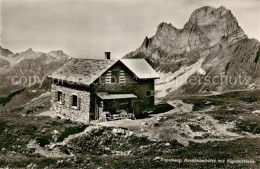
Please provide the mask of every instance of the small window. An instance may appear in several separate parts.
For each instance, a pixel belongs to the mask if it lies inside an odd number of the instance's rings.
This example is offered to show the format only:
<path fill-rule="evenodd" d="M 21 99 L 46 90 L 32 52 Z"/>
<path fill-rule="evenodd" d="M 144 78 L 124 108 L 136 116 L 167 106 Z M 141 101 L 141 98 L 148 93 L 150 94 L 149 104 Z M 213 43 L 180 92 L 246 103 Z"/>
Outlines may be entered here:
<path fill-rule="evenodd" d="M 62 94 L 61 90 L 60 92 L 59 90 L 57 93 L 57 101 L 60 102 L 61 102 Z"/>
<path fill-rule="evenodd" d="M 150 95 L 150 91 L 146 91 L 146 97 L 149 97 Z"/>
<path fill-rule="evenodd" d="M 119 71 L 112 71 L 111 74 L 111 83 L 119 83 Z"/>
<path fill-rule="evenodd" d="M 150 90 L 152 91 L 146 91 L 146 97 L 154 96 L 155 93 L 154 90 Z"/>
<path fill-rule="evenodd" d="M 78 97 L 75 95 L 73 95 L 72 98 L 72 105 L 73 107 L 77 107 L 78 101 Z"/>

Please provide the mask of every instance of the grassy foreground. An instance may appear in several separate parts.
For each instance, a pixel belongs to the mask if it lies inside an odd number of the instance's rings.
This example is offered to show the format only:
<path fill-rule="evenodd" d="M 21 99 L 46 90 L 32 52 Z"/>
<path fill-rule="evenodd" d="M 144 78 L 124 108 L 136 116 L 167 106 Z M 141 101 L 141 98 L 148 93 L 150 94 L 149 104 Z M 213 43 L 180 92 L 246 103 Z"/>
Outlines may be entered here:
<path fill-rule="evenodd" d="M 144 136 L 136 135 L 137 131 L 133 130 L 133 134 L 131 135 L 114 131 L 115 127 L 100 127 L 91 131 L 87 134 L 73 139 L 63 145 L 59 146 L 60 152 L 67 156 L 46 157 L 36 152 L 36 148 L 28 148 L 28 143 L 34 139 L 40 148 L 51 151 L 50 144 L 58 142 L 62 142 L 71 135 L 79 133 L 90 127 L 82 124 L 56 118 L 37 116 L 37 114 L 50 108 L 50 97 L 42 98 L 31 103 L 35 108 L 17 104 L 16 99 L 22 99 L 23 93 L 13 97 L 6 107 L 3 107 L 0 116 L 0 167 L 19 168 L 94 168 L 102 167 L 103 168 L 208 168 L 259 168 L 260 164 L 260 143 L 259 132 L 260 122 L 259 118 L 260 114 L 252 113 L 256 110 L 260 110 L 260 91 L 254 91 L 252 92 L 236 92 L 215 96 L 178 98 L 189 104 L 193 104 L 193 113 L 200 113 L 211 116 L 222 124 L 233 122 L 235 126 L 230 131 L 246 136 L 235 140 L 219 141 L 209 141 L 205 143 L 201 143 L 190 141 L 186 147 L 175 139 L 167 140 L 154 140 Z M 161 120 L 154 126 L 156 130 L 166 126 L 173 120 L 176 115 L 172 114 L 166 119 Z M 205 128 L 201 126 L 190 124 L 190 129 L 194 132 L 205 132 Z M 198 160 L 207 160 L 206 162 L 198 162 Z M 130 129 L 125 128 L 121 131 L 127 131 Z M 15 102 L 15 106 L 12 106 L 12 102 Z M 193 162 L 192 160 L 197 160 L 197 162 Z"/>

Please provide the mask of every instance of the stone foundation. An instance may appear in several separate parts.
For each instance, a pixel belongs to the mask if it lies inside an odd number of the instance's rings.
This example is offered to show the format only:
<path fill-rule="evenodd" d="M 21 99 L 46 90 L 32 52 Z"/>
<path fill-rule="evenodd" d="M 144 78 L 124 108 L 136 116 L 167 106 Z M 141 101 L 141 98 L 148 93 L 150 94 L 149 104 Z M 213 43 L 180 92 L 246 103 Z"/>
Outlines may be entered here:
<path fill-rule="evenodd" d="M 52 85 L 52 101 L 51 99 L 52 105 L 52 110 L 54 114 L 52 115 L 57 116 L 63 116 L 73 121 L 77 121 L 82 122 L 88 124 L 89 122 L 90 99 L 90 93 L 87 91 L 77 90 L 61 86 L 53 84 Z M 73 95 L 78 95 L 78 98 L 80 98 L 80 104 L 79 109 L 76 109 L 72 107 L 71 102 L 71 96 Z M 55 94 L 59 91 L 60 91 L 65 94 L 64 101 L 62 102 L 57 102 L 57 98 L 56 100 L 57 95 Z"/>

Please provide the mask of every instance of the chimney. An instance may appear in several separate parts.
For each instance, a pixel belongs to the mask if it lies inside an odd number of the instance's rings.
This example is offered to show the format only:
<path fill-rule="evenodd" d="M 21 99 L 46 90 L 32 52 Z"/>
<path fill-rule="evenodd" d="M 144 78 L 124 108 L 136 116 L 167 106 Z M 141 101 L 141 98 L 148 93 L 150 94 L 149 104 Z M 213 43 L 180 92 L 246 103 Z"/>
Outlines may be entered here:
<path fill-rule="evenodd" d="M 110 53 L 112 52 L 105 52 L 105 56 L 107 60 L 110 60 Z"/>

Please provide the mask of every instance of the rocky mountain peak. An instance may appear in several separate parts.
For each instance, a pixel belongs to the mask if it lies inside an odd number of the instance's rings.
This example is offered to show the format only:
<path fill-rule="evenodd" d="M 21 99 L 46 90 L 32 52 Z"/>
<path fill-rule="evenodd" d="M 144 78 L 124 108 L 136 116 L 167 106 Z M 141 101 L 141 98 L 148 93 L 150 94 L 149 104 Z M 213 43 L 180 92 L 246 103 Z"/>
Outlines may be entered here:
<path fill-rule="evenodd" d="M 178 29 L 170 23 L 163 22 L 158 25 L 156 33 L 153 37 L 150 38 L 146 37 L 143 42 L 138 52 L 143 53 L 141 50 L 149 49 L 149 51 L 145 51 L 145 53 L 149 52 L 150 54 L 154 53 L 153 50 L 160 48 L 160 53 L 170 53 L 170 55 L 184 53 L 182 52 L 200 49 L 204 49 L 218 44 L 222 44 L 222 45 L 234 43 L 240 40 L 247 38 L 247 36 L 238 24 L 236 18 L 232 15 L 231 11 L 222 6 L 218 8 L 213 7 L 209 6 L 205 6 L 195 10 L 191 15 L 188 22 L 185 24 L 183 29 Z"/>
<path fill-rule="evenodd" d="M 19 53 L 17 53 L 17 56 L 24 57 L 29 57 L 27 58 L 31 57 L 31 56 L 36 54 L 38 52 L 36 52 L 31 48 L 27 49 L 26 51 Z"/>
<path fill-rule="evenodd" d="M 190 77 L 193 73 L 199 76 L 204 76 L 205 74 L 213 76 L 223 73 L 227 74 L 234 78 L 235 74 L 242 72 L 247 72 L 248 76 L 252 76 L 252 85 L 258 83 L 260 84 L 260 81 L 255 72 L 259 72 L 257 64 L 260 65 L 259 58 L 260 53 L 258 50 L 259 42 L 248 38 L 240 26 L 230 10 L 226 9 L 223 5 L 217 8 L 209 6 L 204 6 L 194 11 L 187 22 L 182 29 L 178 29 L 169 23 L 163 22 L 159 24 L 155 35 L 149 38 L 145 37 L 144 41 L 140 47 L 134 51 L 123 57 L 128 58 L 146 58 L 153 67 L 164 77 L 165 77 L 172 73 L 173 75 L 181 74 L 186 72 Z M 184 84 L 184 88 L 180 89 L 180 93 L 186 92 L 187 89 L 193 89 L 194 86 L 185 87 L 184 82 L 182 83 L 172 80 L 169 84 L 162 82 L 162 84 L 167 84 L 168 86 L 162 86 L 162 91 L 172 91 Z M 208 88 L 214 90 L 230 88 L 229 84 L 226 86 L 221 84 L 217 86 L 208 85 Z M 193 90 L 196 92 L 204 90 L 203 85 Z M 246 86 L 239 85 L 233 88 L 245 88 Z M 200 73 L 196 74 L 198 69 Z"/>
<path fill-rule="evenodd" d="M 33 48 L 30 48 L 26 50 L 25 53 L 34 52 L 32 49 Z"/>
<path fill-rule="evenodd" d="M 234 38 L 228 35 L 233 34 L 235 37 L 237 32 L 238 36 L 235 38 L 239 40 L 246 38 L 248 37 L 244 34 L 244 32 L 238 24 L 237 20 L 236 19 L 233 15 L 230 10 L 227 9 L 223 6 L 218 7 L 220 8 L 215 8 L 210 6 L 206 6 L 195 10 L 191 15 L 188 22 L 185 24 L 184 29 L 189 30 L 193 30 L 194 28 L 195 27 L 209 38 L 211 45 L 211 46 L 222 41 L 222 37 L 223 38 L 227 37 Z"/>
<path fill-rule="evenodd" d="M 204 26 L 212 24 L 216 21 L 223 19 L 228 19 L 232 18 L 232 19 L 236 20 L 233 16 L 230 10 L 228 10 L 224 7 L 222 6 L 218 8 L 216 8 L 209 6 L 205 6 L 195 10 L 191 15 L 189 21 L 190 22 L 194 24 L 196 24 L 200 26 Z"/>
<path fill-rule="evenodd" d="M 48 54 L 57 59 L 68 59 L 71 57 L 62 51 L 64 50 L 54 50 L 56 51 L 52 51 L 48 53 Z"/>
<path fill-rule="evenodd" d="M 158 34 L 162 31 L 164 31 L 168 32 L 174 30 L 176 30 L 176 28 L 170 23 L 163 22 L 158 25 L 156 34 Z"/>
<path fill-rule="evenodd" d="M 61 55 L 67 55 L 62 51 L 64 50 L 53 50 L 55 51 L 48 52 L 51 53 Z"/>

